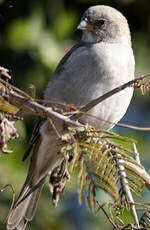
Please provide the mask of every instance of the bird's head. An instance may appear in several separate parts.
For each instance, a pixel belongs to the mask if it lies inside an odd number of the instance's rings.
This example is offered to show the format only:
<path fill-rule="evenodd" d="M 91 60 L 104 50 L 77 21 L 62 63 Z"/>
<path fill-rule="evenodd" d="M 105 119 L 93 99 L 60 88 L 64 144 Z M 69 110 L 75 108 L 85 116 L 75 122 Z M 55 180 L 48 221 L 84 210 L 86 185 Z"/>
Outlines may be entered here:
<path fill-rule="evenodd" d="M 82 40 L 86 42 L 98 42 L 102 41 L 109 42 L 123 42 L 127 43 L 131 45 L 130 33 L 127 21 L 125 17 L 117 10 L 111 7 L 102 5 L 96 5 L 98 6 L 93 6 L 87 9 L 83 15 L 81 19 L 80 23 L 77 28 L 83 31 Z"/>

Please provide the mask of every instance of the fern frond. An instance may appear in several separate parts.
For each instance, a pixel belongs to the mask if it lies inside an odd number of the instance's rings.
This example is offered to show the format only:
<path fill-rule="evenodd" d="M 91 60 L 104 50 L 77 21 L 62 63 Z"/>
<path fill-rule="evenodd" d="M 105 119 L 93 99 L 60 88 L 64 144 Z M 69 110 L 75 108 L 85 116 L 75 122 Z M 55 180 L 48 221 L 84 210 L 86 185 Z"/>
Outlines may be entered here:
<path fill-rule="evenodd" d="M 79 147 L 78 142 L 76 142 L 74 147 L 73 152 L 74 153 L 71 167 L 71 172 L 75 169 L 77 162 L 78 164 L 79 158 Z"/>
<path fill-rule="evenodd" d="M 79 200 L 80 204 L 82 203 L 84 197 L 84 193 L 88 178 L 87 172 L 86 170 L 86 166 L 84 161 L 83 159 L 81 160 L 80 169 L 78 183 Z"/>
<path fill-rule="evenodd" d="M 93 182 L 89 181 L 88 186 L 88 190 L 87 201 L 89 209 L 91 212 L 93 211 L 91 198 L 92 188 L 92 183 Z"/>
<path fill-rule="evenodd" d="M 72 163 L 72 170 L 76 168 L 80 169 L 78 179 L 78 189 L 80 204 L 84 198 L 85 191 L 87 188 L 87 200 L 88 206 L 90 210 L 97 214 L 98 210 L 96 194 L 98 190 L 102 190 L 111 196 L 114 201 L 112 205 L 112 209 L 114 210 L 113 218 L 111 218 L 114 222 L 114 226 L 118 226 L 118 230 L 123 228 L 119 226 L 126 226 L 121 218 L 123 210 L 130 210 L 131 206 L 131 201 L 128 196 L 129 194 L 125 186 L 128 186 L 128 189 L 135 193 L 136 195 L 140 196 L 144 186 L 144 179 L 140 173 L 134 171 L 131 165 L 136 165 L 142 169 L 143 169 L 141 165 L 136 161 L 136 153 L 132 149 L 132 143 L 135 143 L 135 140 L 126 137 L 122 137 L 116 134 L 109 131 L 101 130 L 95 130 L 92 128 L 87 127 L 81 131 L 76 131 L 76 137 L 77 143 L 74 152 L 74 157 Z M 131 148 L 126 147 L 126 145 L 122 144 L 124 142 L 131 142 Z M 122 199 L 120 192 L 122 190 L 125 200 Z"/>

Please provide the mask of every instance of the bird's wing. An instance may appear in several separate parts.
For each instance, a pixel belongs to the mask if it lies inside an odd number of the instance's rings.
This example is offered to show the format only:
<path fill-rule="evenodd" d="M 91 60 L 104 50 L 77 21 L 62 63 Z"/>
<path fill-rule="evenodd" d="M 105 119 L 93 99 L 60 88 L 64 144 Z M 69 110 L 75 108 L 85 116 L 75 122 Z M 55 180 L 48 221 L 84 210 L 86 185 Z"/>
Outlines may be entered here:
<path fill-rule="evenodd" d="M 24 155 L 22 159 L 22 161 L 25 161 L 29 155 L 33 147 L 38 141 L 38 140 L 40 137 L 40 135 L 39 130 L 41 126 L 46 119 L 42 118 L 40 118 L 36 123 L 33 130 L 30 141 L 29 142 L 28 148 Z"/>
<path fill-rule="evenodd" d="M 60 62 L 54 73 L 52 80 L 49 83 L 46 90 L 45 91 L 45 99 L 47 100 L 51 100 L 56 102 L 68 104 L 72 104 L 76 106 L 82 106 L 89 101 L 88 98 L 92 99 L 90 93 L 88 97 L 84 96 L 85 92 L 87 96 L 90 90 L 91 91 L 92 91 L 91 87 L 88 86 L 92 84 L 91 79 L 91 77 L 98 78 L 98 74 L 95 70 L 95 66 L 97 66 L 99 62 L 97 59 L 97 54 L 96 56 L 95 51 L 92 47 L 92 45 L 90 45 L 82 41 L 81 41 L 73 47 L 63 58 Z M 86 87 L 85 80 L 87 83 L 88 87 Z"/>
<path fill-rule="evenodd" d="M 34 127 L 31 138 L 29 142 L 29 144 L 28 148 L 23 157 L 22 160 L 25 161 L 29 155 L 33 147 L 38 141 L 40 137 L 39 129 L 46 119 L 42 119 L 42 118 L 38 120 Z M 59 63 L 56 69 L 54 74 L 54 78 L 62 74 L 60 73 L 63 71 L 63 67 L 64 65 L 67 61 L 71 54 L 77 49 L 83 46 L 85 46 L 85 43 L 81 41 L 80 42 L 73 46 L 71 50 L 69 50 Z"/>
<path fill-rule="evenodd" d="M 75 50 L 81 47 L 85 46 L 86 43 L 82 41 L 79 42 L 70 49 L 61 60 L 58 65 L 54 73 L 54 77 L 57 76 L 61 75 L 60 74 L 63 70 L 64 65 Z"/>

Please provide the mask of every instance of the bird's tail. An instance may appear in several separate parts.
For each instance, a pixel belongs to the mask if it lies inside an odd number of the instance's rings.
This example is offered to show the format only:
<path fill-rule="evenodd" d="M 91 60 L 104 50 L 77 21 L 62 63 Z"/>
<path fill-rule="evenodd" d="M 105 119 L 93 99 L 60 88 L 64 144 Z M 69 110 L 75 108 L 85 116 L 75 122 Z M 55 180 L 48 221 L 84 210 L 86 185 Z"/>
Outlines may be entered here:
<path fill-rule="evenodd" d="M 7 230 L 12 230 L 16 228 L 19 230 L 24 230 L 26 226 L 27 222 L 32 220 L 34 216 L 37 205 L 40 195 L 45 179 L 43 179 L 37 187 L 30 193 L 30 191 L 29 187 L 25 186 L 20 194 L 20 195 L 14 206 L 10 212 L 7 222 Z"/>

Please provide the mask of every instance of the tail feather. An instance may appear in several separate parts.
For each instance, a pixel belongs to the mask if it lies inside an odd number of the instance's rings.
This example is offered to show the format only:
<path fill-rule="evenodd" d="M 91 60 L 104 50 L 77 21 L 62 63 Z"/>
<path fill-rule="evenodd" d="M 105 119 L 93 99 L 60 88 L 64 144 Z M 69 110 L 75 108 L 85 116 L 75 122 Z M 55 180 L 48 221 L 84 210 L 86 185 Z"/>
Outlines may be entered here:
<path fill-rule="evenodd" d="M 16 204 L 15 204 L 8 217 L 7 224 L 7 230 L 12 230 L 16 228 L 19 230 L 24 230 L 26 226 L 27 222 L 32 220 L 34 216 L 37 205 L 40 195 L 42 188 L 43 188 L 44 180 L 40 183 L 39 187 L 36 188 L 30 195 L 23 199 L 23 192 L 21 195 L 18 200 Z M 24 200 L 19 203 L 18 201 L 22 199 Z"/>
<path fill-rule="evenodd" d="M 39 198 L 40 198 L 40 194 L 43 187 L 44 182 L 37 188 L 39 189 L 37 189 L 31 194 L 32 196 L 30 199 L 30 203 L 27 208 L 26 210 L 25 217 L 28 221 L 31 221 L 33 218 L 35 213 Z"/>
<path fill-rule="evenodd" d="M 28 174 L 25 182 L 21 191 L 18 199 L 10 212 L 8 216 L 7 225 L 7 230 L 12 230 L 17 228 L 19 230 L 24 230 L 26 226 L 27 222 L 32 220 L 35 213 L 36 208 L 45 179 L 49 171 L 60 157 L 60 155 L 56 153 L 60 150 L 60 146 L 56 144 L 56 138 L 57 136 L 54 130 L 50 128 L 50 123 L 47 121 L 41 126 L 40 131 L 40 138 L 38 135 L 38 141 L 37 139 L 35 144 L 34 142 L 34 147 L 29 168 Z M 56 127 L 59 132 L 60 127 L 61 127 L 62 130 L 62 123 L 61 126 L 59 126 L 58 123 Z"/>
<path fill-rule="evenodd" d="M 26 226 L 28 222 L 24 219 L 22 219 L 18 225 L 19 226 L 14 227 L 20 230 L 25 230 Z"/>

